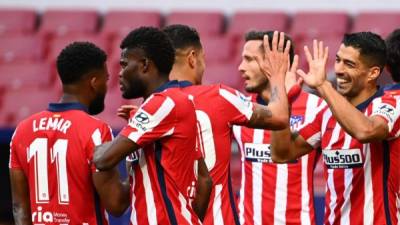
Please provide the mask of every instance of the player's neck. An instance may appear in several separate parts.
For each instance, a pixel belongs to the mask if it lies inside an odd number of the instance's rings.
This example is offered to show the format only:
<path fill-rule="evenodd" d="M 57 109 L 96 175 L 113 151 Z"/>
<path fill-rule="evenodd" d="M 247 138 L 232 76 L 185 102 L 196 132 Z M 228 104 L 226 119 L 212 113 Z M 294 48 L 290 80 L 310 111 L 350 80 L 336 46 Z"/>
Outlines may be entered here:
<path fill-rule="evenodd" d="M 148 87 L 146 89 L 145 93 L 143 97 L 146 99 L 153 93 L 155 92 L 157 88 L 158 88 L 167 82 L 169 81 L 168 76 L 160 75 L 159 74 L 158 79 L 154 79 L 153 81 L 149 83 Z"/>
<path fill-rule="evenodd" d="M 89 106 L 89 104 L 85 99 L 80 97 L 77 95 L 64 92 L 59 101 L 59 103 L 75 103 L 77 102 L 87 106 Z"/>
<path fill-rule="evenodd" d="M 172 80 L 184 81 L 188 81 L 194 84 L 196 84 L 195 76 L 192 76 L 192 72 L 181 66 L 175 65 L 175 63 L 169 75 L 169 79 Z"/>
<path fill-rule="evenodd" d="M 353 97 L 347 97 L 348 101 L 354 106 L 356 106 L 364 102 L 372 96 L 377 92 L 377 88 L 374 84 L 373 86 L 364 88 L 359 94 Z"/>

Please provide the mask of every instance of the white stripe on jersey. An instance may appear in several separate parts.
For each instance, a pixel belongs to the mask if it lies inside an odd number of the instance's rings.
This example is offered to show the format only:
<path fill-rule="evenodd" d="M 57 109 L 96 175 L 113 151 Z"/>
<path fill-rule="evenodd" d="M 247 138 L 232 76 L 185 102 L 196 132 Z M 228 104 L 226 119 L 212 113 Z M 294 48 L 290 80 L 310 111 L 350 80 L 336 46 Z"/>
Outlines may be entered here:
<path fill-rule="evenodd" d="M 214 197 L 213 212 L 214 224 L 219 224 L 223 225 L 224 224 L 222 216 L 221 208 L 222 204 L 221 199 L 222 184 L 219 184 L 215 186 L 215 190 L 214 193 L 215 193 Z"/>
<path fill-rule="evenodd" d="M 287 198 L 287 194 L 288 172 L 288 165 L 286 164 L 278 164 L 277 167 L 276 183 L 276 187 L 282 187 L 280 188 L 275 188 L 275 196 L 274 217 L 274 225 L 285 225 L 286 223 L 286 216 Z"/>
<path fill-rule="evenodd" d="M 145 191 L 145 195 L 147 210 L 148 219 L 149 225 L 157 225 L 157 221 L 156 208 L 154 200 L 153 192 L 149 175 L 147 167 L 146 157 L 142 155 L 139 159 L 140 170 L 141 170 L 143 177 L 143 184 Z"/>
<path fill-rule="evenodd" d="M 374 217 L 373 200 L 373 189 L 372 184 L 371 163 L 371 159 L 370 144 L 363 144 L 364 153 L 365 157 L 364 170 L 364 191 L 365 195 L 364 202 L 364 224 L 369 225 L 369 224 L 373 224 Z"/>
<path fill-rule="evenodd" d="M 329 205 L 331 212 L 330 210 L 329 221 L 332 225 L 335 219 L 335 209 L 337 205 L 337 194 L 335 189 L 334 180 L 334 169 L 327 169 L 328 175 L 328 188 L 330 192 L 330 201 Z M 330 149 L 332 148 L 332 144 L 336 142 L 339 136 L 340 132 L 341 129 L 339 124 L 337 122 L 332 133 L 332 136 L 328 145 L 326 149 Z M 327 121 L 329 120 L 328 118 Z"/>
<path fill-rule="evenodd" d="M 253 103 L 252 103 L 249 101 L 242 100 L 239 96 L 235 95 L 228 91 L 224 89 L 220 88 L 219 90 L 219 94 L 225 99 L 229 102 L 239 111 L 244 115 L 245 115 L 249 121 L 253 113 Z"/>
<path fill-rule="evenodd" d="M 321 128 L 322 134 L 323 136 L 326 131 L 327 125 L 330 117 L 331 119 L 332 115 L 332 112 L 328 109 L 324 111 L 323 116 Z"/>
<path fill-rule="evenodd" d="M 399 191 L 397 195 L 396 196 L 396 200 L 397 212 L 397 216 L 396 214 L 397 218 L 397 222 L 398 221 L 397 225 L 400 225 L 400 188 Z"/>
<path fill-rule="evenodd" d="M 263 184 L 262 175 L 262 163 L 254 163 L 252 166 L 252 175 L 253 173 L 252 179 L 253 203 L 253 207 L 254 215 L 253 217 L 254 221 L 254 225 L 261 225 L 262 223 L 262 188 L 260 188 Z M 262 144 L 263 142 L 264 130 L 258 129 L 254 129 L 253 143 L 258 144 Z"/>
<path fill-rule="evenodd" d="M 241 225 L 245 224 L 244 223 L 244 203 L 245 183 L 245 178 L 246 178 L 244 165 L 242 165 L 241 168 L 241 185 L 239 197 L 239 202 L 238 206 L 239 214 L 239 221 Z M 241 137 L 241 132 L 240 130 L 241 128 L 242 127 L 234 125 L 232 131 L 233 129 L 233 133 L 240 149 L 240 152 L 244 152 L 243 145 Z M 241 154 L 241 163 L 243 164 L 245 159 L 244 158 L 244 154 Z"/>
<path fill-rule="evenodd" d="M 181 205 L 181 213 L 186 220 L 190 225 L 192 225 L 191 218 L 191 214 L 189 210 L 187 208 L 187 202 L 184 196 L 183 196 L 180 192 L 178 197 Z"/>
<path fill-rule="evenodd" d="M 343 194 L 344 196 L 344 203 L 341 208 L 341 224 L 350 224 L 350 213 L 351 207 L 350 194 L 352 190 L 353 169 L 344 169 L 344 177 L 345 189 Z M 345 137 L 344 144 L 342 148 L 343 149 L 349 149 L 351 143 L 352 137 L 346 133 L 345 132 Z"/>
<path fill-rule="evenodd" d="M 99 129 L 97 128 L 93 133 L 91 137 L 93 142 L 95 146 L 101 145 L 102 144 L 101 133 Z"/>
<path fill-rule="evenodd" d="M 133 132 L 129 134 L 128 138 L 135 142 L 136 143 L 142 135 L 153 130 L 153 128 L 157 127 L 160 122 L 171 112 L 175 105 L 174 101 L 169 97 L 167 96 L 163 103 L 162 104 L 156 112 L 152 116 L 147 113 L 147 114 L 150 118 L 149 123 L 144 126 L 146 126 L 146 130 L 141 129 L 137 129 Z M 137 113 L 140 113 L 145 110 L 139 109 Z M 131 126 L 135 128 L 134 124 Z M 135 118 L 136 114 L 132 117 Z"/>
<path fill-rule="evenodd" d="M 311 224 L 310 213 L 310 206 L 309 208 L 310 202 L 309 203 L 310 198 L 310 194 L 308 191 L 308 174 L 307 170 L 308 166 L 308 160 L 309 156 L 308 154 L 301 157 L 301 161 L 302 165 L 301 172 L 301 189 L 302 193 L 301 198 L 301 221 L 302 225 L 309 225 Z"/>

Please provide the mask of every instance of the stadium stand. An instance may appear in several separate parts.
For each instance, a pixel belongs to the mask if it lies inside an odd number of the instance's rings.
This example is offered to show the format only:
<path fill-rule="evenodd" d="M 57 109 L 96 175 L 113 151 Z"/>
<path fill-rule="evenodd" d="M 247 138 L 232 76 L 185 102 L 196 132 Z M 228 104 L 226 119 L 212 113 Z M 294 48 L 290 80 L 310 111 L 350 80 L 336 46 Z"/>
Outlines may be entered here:
<path fill-rule="evenodd" d="M 45 44 L 42 38 L 37 35 L 18 35 L 16 36 L 10 36 L 0 37 L 0 63 L 8 63 L 16 61 L 20 62 L 23 61 L 30 61 L 37 62 L 43 60 L 45 52 Z"/>
<path fill-rule="evenodd" d="M 35 31 L 37 22 L 37 15 L 35 10 L 13 9 L 0 9 L 0 36 L 6 36 L 18 34 L 27 34 L 27 35 L 31 34 Z"/>
<path fill-rule="evenodd" d="M 365 31 L 369 31 L 377 33 L 385 37 L 396 28 L 398 28 L 400 23 L 400 12 L 362 12 L 355 16 L 353 23 L 353 26 L 351 30 L 353 32 Z"/>

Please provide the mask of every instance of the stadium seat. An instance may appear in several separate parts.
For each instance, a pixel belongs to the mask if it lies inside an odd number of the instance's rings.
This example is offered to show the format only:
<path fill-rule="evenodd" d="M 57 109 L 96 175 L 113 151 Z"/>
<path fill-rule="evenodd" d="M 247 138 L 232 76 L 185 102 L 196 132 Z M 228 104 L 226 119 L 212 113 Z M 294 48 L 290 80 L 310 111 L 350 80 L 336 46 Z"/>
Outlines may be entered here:
<path fill-rule="evenodd" d="M 149 26 L 160 27 L 161 23 L 161 16 L 159 12 L 151 11 L 109 11 L 104 17 L 104 24 L 102 29 L 102 33 L 109 38 L 113 38 L 114 36 L 121 35 L 126 35 L 130 31 L 135 28 L 142 26 Z"/>
<path fill-rule="evenodd" d="M 5 120 L 12 126 L 14 126 L 21 121 L 31 115 L 35 113 L 46 109 L 49 102 L 56 102 L 59 100 L 60 94 L 59 92 L 53 89 L 39 88 L 27 88 L 23 89 L 15 90 L 10 90 L 5 92 L 2 106 L 1 117 Z"/>
<path fill-rule="evenodd" d="M 39 61 L 43 59 L 45 49 L 43 39 L 37 35 L 33 36 L 25 36 L 20 35 L 14 36 L 0 37 L 0 63 L 7 63 L 15 61 L 21 62 L 22 61 Z"/>
<path fill-rule="evenodd" d="M 97 11 L 93 10 L 49 10 L 44 12 L 42 16 L 42 23 L 39 29 L 40 34 L 44 35 L 46 37 L 61 36 L 69 34 L 78 33 L 93 33 L 97 30 L 98 22 L 98 16 Z"/>
<path fill-rule="evenodd" d="M 230 20 L 227 32 L 231 35 L 241 38 L 244 34 L 250 30 L 272 30 L 287 31 L 288 19 L 287 15 L 283 12 L 236 12 Z"/>
<path fill-rule="evenodd" d="M 235 49 L 234 48 L 234 42 L 231 36 L 227 36 L 225 35 L 223 36 L 205 36 L 201 38 L 202 43 L 205 54 L 206 62 L 207 64 L 214 63 L 225 63 L 230 61 L 234 58 L 233 55 Z"/>
<path fill-rule="evenodd" d="M 217 84 L 221 83 L 236 89 L 242 89 L 243 83 L 242 78 L 240 74 L 237 69 L 237 65 L 231 63 L 225 64 L 220 64 L 222 63 L 218 64 L 215 64 L 207 65 L 203 79 L 203 84 Z"/>
<path fill-rule="evenodd" d="M 333 36 L 327 36 L 319 39 L 317 40 L 323 41 L 324 45 L 329 47 L 328 48 L 328 61 L 327 66 L 328 72 L 333 71 L 336 58 L 336 54 L 341 44 L 342 39 L 342 35 L 335 35 L 337 36 L 331 35 Z M 295 43 L 297 47 L 296 46 L 296 51 L 300 58 L 299 68 L 303 69 L 306 73 L 308 70 L 308 63 L 304 53 L 304 47 L 306 44 L 311 52 L 312 52 L 313 43 L 313 39 L 308 39 L 301 42 Z"/>
<path fill-rule="evenodd" d="M 299 12 L 294 15 L 290 34 L 294 37 L 296 41 L 300 39 L 315 38 L 322 38 L 326 36 L 335 35 L 342 35 L 348 30 L 349 20 L 347 13 L 343 12 Z"/>
<path fill-rule="evenodd" d="M 61 37 L 57 37 L 50 41 L 49 46 L 49 51 L 47 55 L 47 59 L 51 61 L 54 61 L 63 48 L 64 48 L 69 44 L 75 41 L 86 41 L 91 42 L 95 44 L 102 49 L 107 52 L 109 52 L 109 44 L 107 40 L 104 36 L 100 35 L 92 34 L 73 34 L 69 35 L 66 35 Z"/>
<path fill-rule="evenodd" d="M 357 15 L 354 19 L 352 32 L 369 31 L 376 33 L 380 35 L 384 38 L 394 30 L 394 29 L 399 28 L 400 22 L 400 12 L 364 12 Z"/>
<path fill-rule="evenodd" d="M 0 65 L 0 87 L 3 87 L 7 89 L 22 89 L 30 87 L 49 88 L 51 83 L 54 81 L 54 77 L 52 75 L 50 65 L 46 63 L 37 63 L 27 62 L 25 63 L 16 63 L 4 64 Z"/>
<path fill-rule="evenodd" d="M 0 36 L 5 36 L 17 34 L 31 34 L 35 31 L 37 19 L 36 11 L 32 10 L 16 9 L 0 9 Z"/>
<path fill-rule="evenodd" d="M 208 12 L 194 11 L 192 12 L 173 12 L 166 16 L 166 25 L 177 24 L 183 24 L 191 26 L 197 29 L 201 36 L 203 37 L 207 35 L 214 35 L 214 36 L 222 34 L 223 30 L 224 22 L 224 16 L 222 12 Z"/>

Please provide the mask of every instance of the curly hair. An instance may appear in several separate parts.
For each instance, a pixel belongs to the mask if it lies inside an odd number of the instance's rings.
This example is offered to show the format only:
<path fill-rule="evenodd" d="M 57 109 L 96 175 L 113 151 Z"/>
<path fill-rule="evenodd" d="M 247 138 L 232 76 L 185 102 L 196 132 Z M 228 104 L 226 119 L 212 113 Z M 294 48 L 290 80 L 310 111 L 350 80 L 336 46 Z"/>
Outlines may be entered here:
<path fill-rule="evenodd" d="M 370 66 L 378 66 L 382 72 L 384 67 L 386 63 L 386 46 L 384 40 L 378 35 L 374 33 L 370 32 L 356 32 L 358 33 L 345 34 L 343 38 L 342 43 L 347 47 L 352 47 L 359 50 L 361 59 Z"/>
<path fill-rule="evenodd" d="M 257 31 L 254 30 L 250 31 L 245 34 L 245 41 L 247 42 L 253 40 L 258 40 L 263 41 L 264 37 L 264 35 L 267 35 L 268 37 L 269 43 L 271 47 L 272 43 L 272 42 L 274 31 Z M 292 64 L 293 60 L 295 53 L 294 55 L 295 46 L 293 42 L 292 38 L 285 33 L 284 39 L 284 47 L 286 46 L 286 42 L 289 40 L 291 43 L 289 51 L 289 54 L 290 64 Z M 264 49 L 262 45 L 261 48 L 264 52 Z"/>
<path fill-rule="evenodd" d="M 107 56 L 105 52 L 94 44 L 89 42 L 73 42 L 65 47 L 57 57 L 57 70 L 60 78 L 63 84 L 69 84 L 74 83 L 80 80 L 84 75 L 93 70 L 103 69 L 107 58 Z"/>
<path fill-rule="evenodd" d="M 391 74 L 392 78 L 395 82 L 400 82 L 400 29 L 396 29 L 388 36 L 386 40 L 387 54 L 387 68 Z"/>
<path fill-rule="evenodd" d="M 202 46 L 199 35 L 195 28 L 190 27 L 190 26 L 179 24 L 175 24 L 164 27 L 162 30 L 168 35 L 169 39 L 170 38 L 175 49 L 185 49 L 189 47 L 194 47 L 198 49 L 202 49 Z"/>
<path fill-rule="evenodd" d="M 151 27 L 140 27 L 130 32 L 122 41 L 120 47 L 122 49 L 133 49 L 138 48 L 144 51 L 145 57 L 146 57 L 153 61 L 157 68 L 160 73 L 167 76 L 170 72 L 174 63 L 175 57 L 175 51 L 171 42 L 167 35 L 163 32 L 157 28 Z"/>

